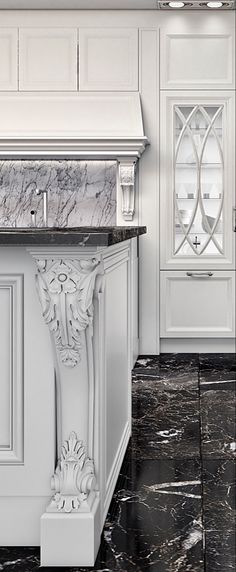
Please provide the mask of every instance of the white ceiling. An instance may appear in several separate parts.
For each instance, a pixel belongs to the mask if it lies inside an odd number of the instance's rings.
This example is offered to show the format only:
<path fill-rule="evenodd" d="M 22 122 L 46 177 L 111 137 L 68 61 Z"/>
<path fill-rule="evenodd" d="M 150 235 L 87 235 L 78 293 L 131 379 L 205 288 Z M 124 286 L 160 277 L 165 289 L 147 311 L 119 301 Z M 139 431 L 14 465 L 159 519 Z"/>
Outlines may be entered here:
<path fill-rule="evenodd" d="M 0 9 L 12 10 L 23 9 L 70 9 L 109 9 L 155 9 L 156 7 L 156 0 L 0 0 Z"/>

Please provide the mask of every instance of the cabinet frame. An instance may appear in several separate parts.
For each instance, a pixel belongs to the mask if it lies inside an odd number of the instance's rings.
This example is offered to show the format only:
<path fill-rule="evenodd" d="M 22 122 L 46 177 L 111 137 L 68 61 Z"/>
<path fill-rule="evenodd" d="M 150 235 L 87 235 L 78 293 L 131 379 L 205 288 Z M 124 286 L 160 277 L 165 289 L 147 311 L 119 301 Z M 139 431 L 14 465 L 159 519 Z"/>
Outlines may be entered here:
<path fill-rule="evenodd" d="M 161 180 L 160 216 L 161 224 L 160 251 L 161 269 L 178 269 L 205 268 L 212 269 L 216 268 L 229 269 L 235 268 L 235 250 L 232 220 L 232 211 L 235 201 L 234 148 L 235 131 L 234 126 L 234 115 L 235 95 L 232 91 L 222 92 L 203 91 L 201 92 L 172 91 L 161 93 L 161 131 L 160 135 L 162 143 L 161 150 L 160 176 Z M 203 255 L 198 257 L 194 254 L 174 256 L 174 249 L 174 127 L 174 105 L 224 105 L 225 122 L 223 138 L 225 167 L 224 172 L 224 186 L 225 190 L 224 207 L 224 255 Z"/>

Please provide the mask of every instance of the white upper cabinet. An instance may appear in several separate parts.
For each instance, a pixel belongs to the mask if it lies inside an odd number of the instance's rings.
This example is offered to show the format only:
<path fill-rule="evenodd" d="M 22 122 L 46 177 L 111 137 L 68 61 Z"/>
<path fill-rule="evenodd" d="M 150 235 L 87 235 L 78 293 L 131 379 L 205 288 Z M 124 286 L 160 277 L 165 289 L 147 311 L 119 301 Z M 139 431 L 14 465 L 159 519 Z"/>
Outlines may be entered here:
<path fill-rule="evenodd" d="M 234 169 L 234 92 L 180 92 L 169 91 L 162 94 L 162 130 L 161 175 L 162 185 L 161 201 L 162 255 L 162 268 L 175 267 L 187 267 L 199 265 L 223 268 L 234 264 L 234 235 L 232 227 L 232 209 L 235 202 Z"/>
<path fill-rule="evenodd" d="M 85 91 L 134 91 L 138 90 L 138 30 L 130 28 L 86 28 L 79 31 L 79 89 Z"/>
<path fill-rule="evenodd" d="M 21 91 L 73 91 L 77 89 L 77 30 L 74 28 L 22 28 L 19 33 L 19 87 Z"/>
<path fill-rule="evenodd" d="M 233 89 L 235 80 L 235 57 L 233 33 L 226 33 L 208 34 L 199 32 L 185 33 L 170 33 L 164 30 L 161 34 L 161 89 Z"/>
<path fill-rule="evenodd" d="M 18 89 L 18 75 L 17 71 L 18 45 L 18 30 L 14 28 L 1 28 L 0 31 L 0 90 L 8 91 L 9 90 L 13 91 Z"/>

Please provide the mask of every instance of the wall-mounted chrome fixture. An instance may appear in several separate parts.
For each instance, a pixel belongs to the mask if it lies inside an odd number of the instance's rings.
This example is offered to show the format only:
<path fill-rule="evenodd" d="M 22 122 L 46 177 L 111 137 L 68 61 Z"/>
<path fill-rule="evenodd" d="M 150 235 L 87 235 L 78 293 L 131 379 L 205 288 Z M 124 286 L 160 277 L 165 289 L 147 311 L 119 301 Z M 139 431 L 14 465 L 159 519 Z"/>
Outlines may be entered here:
<path fill-rule="evenodd" d="M 48 194 L 47 190 L 41 190 L 37 188 L 36 189 L 36 194 L 40 196 L 41 195 L 42 195 L 43 201 L 43 226 L 46 227 L 48 226 Z"/>
<path fill-rule="evenodd" d="M 164 9 L 171 10 L 175 9 L 177 10 L 184 9 L 188 10 L 192 9 L 197 10 L 208 10 L 219 9 L 223 10 L 227 9 L 236 9 L 236 0 L 203 0 L 205 1 L 199 0 L 175 0 L 171 1 L 161 0 L 157 0 L 157 9 Z"/>

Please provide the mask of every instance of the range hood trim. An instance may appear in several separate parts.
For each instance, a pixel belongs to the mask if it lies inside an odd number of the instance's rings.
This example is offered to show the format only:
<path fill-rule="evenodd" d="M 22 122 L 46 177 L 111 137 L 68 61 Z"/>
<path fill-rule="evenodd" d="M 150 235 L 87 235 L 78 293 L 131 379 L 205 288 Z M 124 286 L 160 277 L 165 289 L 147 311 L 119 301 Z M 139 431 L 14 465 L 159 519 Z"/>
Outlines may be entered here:
<path fill-rule="evenodd" d="M 11 135 L 11 137 L 0 137 L 0 157 L 34 157 L 38 156 L 43 157 L 73 157 L 84 159 L 114 159 L 118 160 L 123 157 L 129 157 L 140 158 L 149 140 L 145 136 L 125 138 L 117 137 L 110 138 L 102 137 L 103 138 L 90 137 L 86 138 L 66 137 L 65 136 L 53 138 L 40 136 L 28 137 L 29 136 L 22 137 Z"/>
<path fill-rule="evenodd" d="M 16 93 L 2 92 L 0 96 L 0 156 L 25 154 L 28 156 L 43 155 L 47 156 L 56 155 L 68 157 L 72 155 L 83 158 L 115 158 L 131 156 L 139 158 L 143 152 L 148 141 L 144 134 L 142 113 L 140 96 L 139 92 L 33 92 L 20 92 Z"/>

